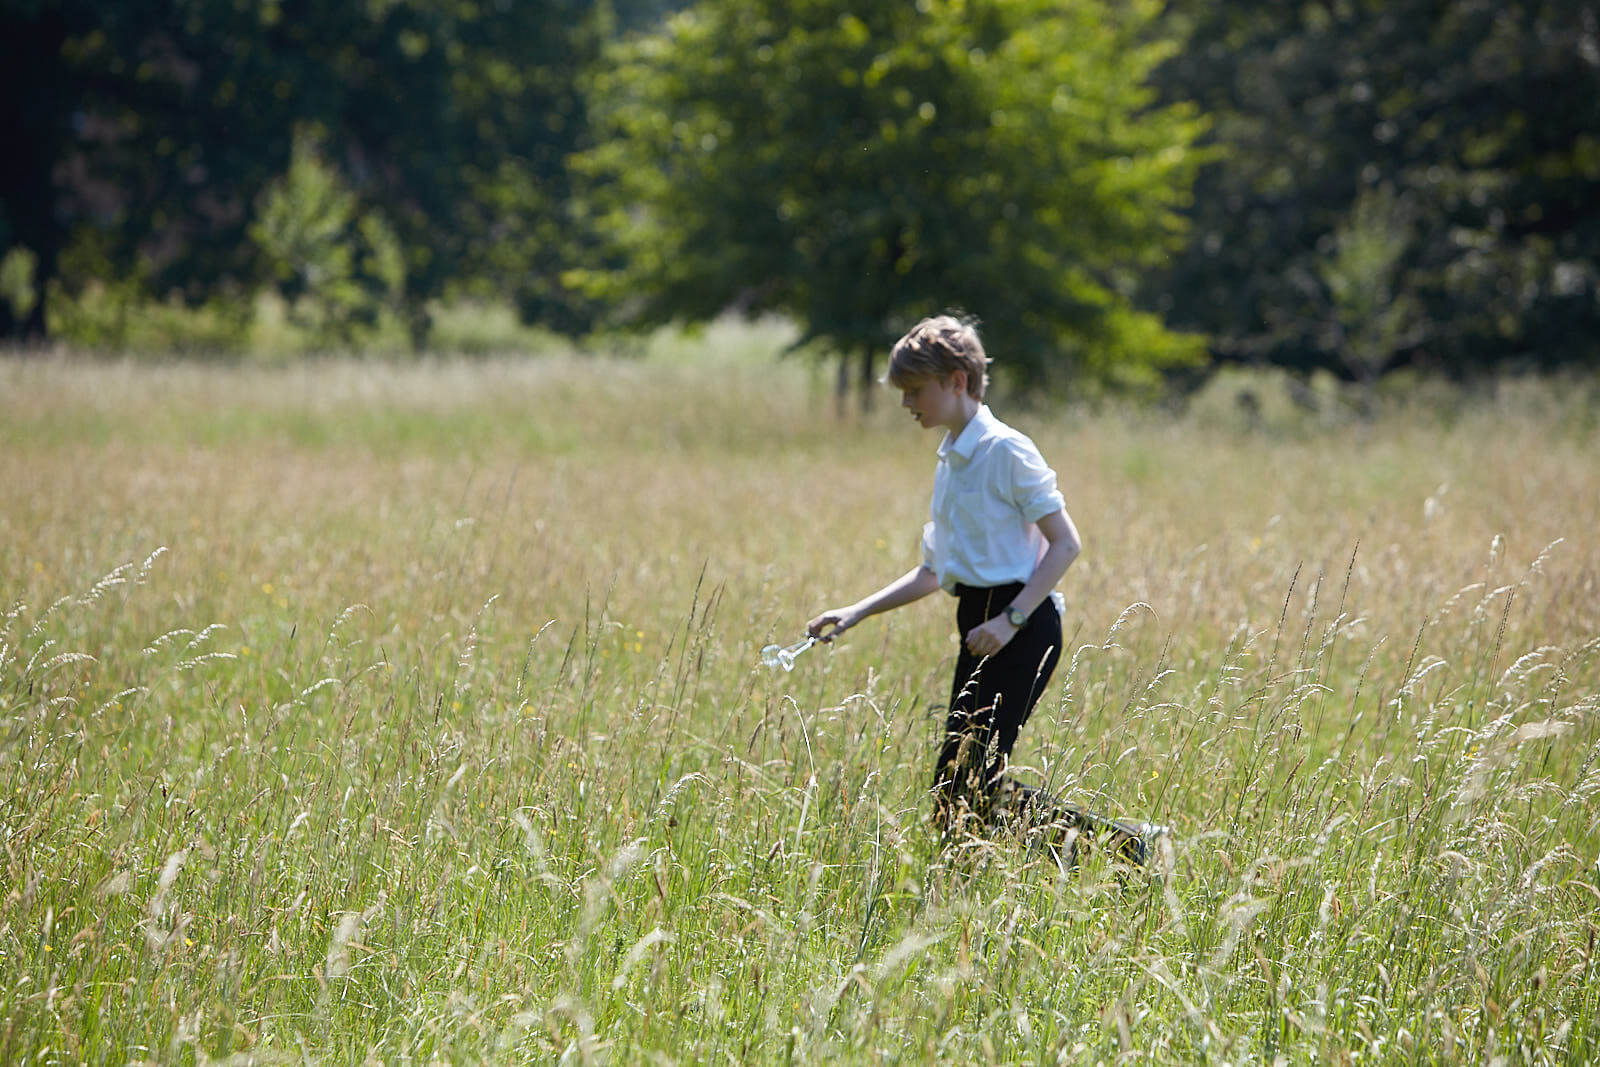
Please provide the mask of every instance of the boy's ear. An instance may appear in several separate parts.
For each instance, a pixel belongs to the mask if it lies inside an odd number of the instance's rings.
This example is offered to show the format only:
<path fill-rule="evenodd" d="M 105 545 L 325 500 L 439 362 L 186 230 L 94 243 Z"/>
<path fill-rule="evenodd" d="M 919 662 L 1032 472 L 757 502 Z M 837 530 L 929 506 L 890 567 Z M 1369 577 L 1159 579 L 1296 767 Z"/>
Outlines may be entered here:
<path fill-rule="evenodd" d="M 957 369 L 952 371 L 948 380 L 952 384 L 956 387 L 956 392 L 962 394 L 966 394 L 968 385 L 967 372 L 963 369 Z"/>

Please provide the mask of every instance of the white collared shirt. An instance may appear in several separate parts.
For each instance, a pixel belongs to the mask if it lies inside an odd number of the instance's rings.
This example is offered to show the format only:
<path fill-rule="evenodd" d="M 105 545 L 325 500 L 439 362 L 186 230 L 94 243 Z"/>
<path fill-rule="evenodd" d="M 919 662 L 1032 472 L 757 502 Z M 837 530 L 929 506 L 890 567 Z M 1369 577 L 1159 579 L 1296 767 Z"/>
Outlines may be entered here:
<path fill-rule="evenodd" d="M 1031 439 L 996 418 L 984 404 L 957 437 L 947 433 L 939 449 L 930 512 L 922 537 L 923 563 L 935 573 L 943 589 L 952 592 L 957 584 L 986 587 L 1029 580 L 1047 546 L 1037 520 L 1065 508 L 1054 471 L 1047 465 Z"/>

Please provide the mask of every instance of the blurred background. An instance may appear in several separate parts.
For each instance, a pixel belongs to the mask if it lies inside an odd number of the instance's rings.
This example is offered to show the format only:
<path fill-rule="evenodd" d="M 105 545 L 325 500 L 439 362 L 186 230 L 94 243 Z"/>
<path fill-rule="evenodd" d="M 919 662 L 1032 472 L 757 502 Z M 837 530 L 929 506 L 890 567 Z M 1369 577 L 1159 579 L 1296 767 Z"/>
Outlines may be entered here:
<path fill-rule="evenodd" d="M 841 401 L 880 373 L 883 348 L 920 315 L 955 308 L 979 318 L 1006 387 L 1017 392 L 1183 391 L 1228 364 L 1280 369 L 1297 382 L 1333 381 L 1370 396 L 1380 383 L 1597 367 L 1600 348 L 1600 5 L 1582 0 L 1332 0 L 1291 4 L 1186 0 L 537 0 L 5 0 L 0 3 L 0 344 L 278 362 L 317 352 L 516 352 L 617 346 L 630 334 L 742 314 L 792 323 L 791 347 L 836 368 Z"/>

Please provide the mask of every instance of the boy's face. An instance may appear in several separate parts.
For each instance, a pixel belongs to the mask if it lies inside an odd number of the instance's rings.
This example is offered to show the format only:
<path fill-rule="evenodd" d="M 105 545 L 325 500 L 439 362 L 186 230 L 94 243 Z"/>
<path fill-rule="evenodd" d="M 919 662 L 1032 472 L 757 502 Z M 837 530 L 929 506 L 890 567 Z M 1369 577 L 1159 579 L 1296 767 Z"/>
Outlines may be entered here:
<path fill-rule="evenodd" d="M 965 388 L 964 374 L 958 371 L 944 379 L 930 377 L 911 382 L 902 387 L 902 404 L 924 428 L 953 427 L 965 414 L 962 404 Z"/>

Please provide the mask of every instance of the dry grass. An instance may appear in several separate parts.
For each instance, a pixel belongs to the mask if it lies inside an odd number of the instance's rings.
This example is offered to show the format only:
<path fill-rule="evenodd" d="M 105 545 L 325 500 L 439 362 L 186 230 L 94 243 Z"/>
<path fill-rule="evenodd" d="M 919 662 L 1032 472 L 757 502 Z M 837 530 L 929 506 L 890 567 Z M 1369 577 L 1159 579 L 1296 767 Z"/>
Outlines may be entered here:
<path fill-rule="evenodd" d="M 870 590 L 912 561 L 936 443 L 892 410 L 842 425 L 802 366 L 658 352 L 648 360 L 388 365 L 334 362 L 270 371 L 8 359 L 0 368 L 0 770 L 0 1057 L 9 1062 L 312 1058 L 323 1060 L 1011 1061 L 1584 1062 L 1597 1056 L 1595 797 L 1600 785 L 1600 443 L 1579 399 L 1533 388 L 1355 422 L 1307 417 L 1248 430 L 1223 406 L 1183 417 L 1006 408 L 1054 461 L 1088 549 L 1067 577 L 1069 656 L 1016 754 L 1038 778 L 1102 808 L 1175 825 L 1161 879 L 1127 879 L 1094 864 L 1071 875 L 1011 839 L 939 850 L 922 793 L 954 647 L 947 604 L 930 601 L 868 624 L 784 674 L 756 667 L 760 646 L 793 637 L 814 609 Z M 719 353 L 762 340 L 717 335 Z"/>

